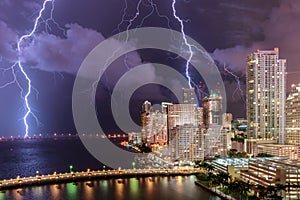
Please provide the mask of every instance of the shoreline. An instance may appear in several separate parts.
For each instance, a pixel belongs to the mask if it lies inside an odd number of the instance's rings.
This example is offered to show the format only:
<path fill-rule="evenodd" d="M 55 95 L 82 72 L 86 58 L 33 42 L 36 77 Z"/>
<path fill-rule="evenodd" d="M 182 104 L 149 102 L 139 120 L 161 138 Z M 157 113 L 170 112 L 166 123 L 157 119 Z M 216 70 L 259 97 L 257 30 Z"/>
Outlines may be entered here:
<path fill-rule="evenodd" d="M 217 196 L 224 200 L 236 200 L 236 199 L 228 195 L 227 195 L 220 191 L 219 190 L 215 191 L 212 189 L 204 185 L 198 181 L 196 179 L 195 184 L 196 185 L 202 188 L 203 188 L 216 196 Z"/>

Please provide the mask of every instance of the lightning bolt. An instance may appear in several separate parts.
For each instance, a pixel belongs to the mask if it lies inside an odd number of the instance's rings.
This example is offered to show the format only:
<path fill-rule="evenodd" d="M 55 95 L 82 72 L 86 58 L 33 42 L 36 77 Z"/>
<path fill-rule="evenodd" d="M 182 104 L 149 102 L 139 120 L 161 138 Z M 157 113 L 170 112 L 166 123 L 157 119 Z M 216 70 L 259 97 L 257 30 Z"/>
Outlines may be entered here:
<path fill-rule="evenodd" d="M 42 15 L 46 8 L 46 4 L 49 2 L 53 3 L 52 4 L 52 8 L 54 8 L 54 0 L 45 0 L 41 9 L 39 12 L 39 14 L 36 19 L 35 19 L 33 28 L 31 32 L 20 37 L 20 38 L 17 45 L 18 56 L 18 60 L 17 62 L 20 70 L 27 81 L 28 84 L 27 91 L 24 97 L 26 111 L 24 117 L 23 116 L 23 120 L 25 127 L 25 136 L 23 137 L 28 137 L 29 131 L 29 125 L 27 120 L 28 120 L 29 115 L 31 115 L 35 118 L 37 119 L 32 110 L 28 99 L 31 93 L 32 89 L 31 79 L 29 77 L 25 71 L 23 65 L 22 67 L 21 58 L 22 50 L 21 46 L 24 40 L 25 40 L 32 37 L 36 31 L 39 22 L 42 17 Z M 51 11 L 51 15 L 52 17 L 52 13 Z"/>
<path fill-rule="evenodd" d="M 46 30 L 49 34 L 49 31 L 53 30 L 52 29 L 50 25 L 49 25 L 51 21 L 61 32 L 62 32 L 64 36 L 68 35 L 66 34 L 66 30 L 59 25 L 54 19 L 53 14 L 54 16 L 55 5 L 54 1 L 56 0 L 52 0 L 51 2 L 51 6 L 50 17 L 45 20 L 44 20 L 46 28 Z"/>
<path fill-rule="evenodd" d="M 128 0 L 124 0 L 124 5 L 122 17 L 121 21 L 115 30 L 113 30 L 112 34 L 116 32 L 121 32 L 122 25 L 126 24 L 125 31 L 131 29 L 135 21 L 140 17 L 142 18 L 139 23 L 135 28 L 141 27 L 147 19 L 155 13 L 161 18 L 163 18 L 167 21 L 167 25 L 170 30 L 172 30 L 169 17 L 160 13 L 157 4 L 152 1 L 154 0 L 149 0 L 145 1 L 141 0 L 138 1 L 136 7 L 136 12 L 130 17 L 128 17 Z M 205 92 L 200 90 L 198 86 L 192 79 L 190 75 L 190 63 L 194 55 L 193 49 L 202 52 L 208 58 L 213 62 L 211 58 L 208 53 L 189 43 L 186 35 L 185 30 L 184 23 L 190 20 L 182 20 L 177 14 L 177 11 L 175 5 L 177 0 L 173 0 L 172 5 L 173 17 L 179 22 L 180 26 L 180 30 L 182 34 L 183 43 L 182 46 L 186 46 L 188 49 L 188 58 L 185 65 L 185 75 L 188 80 L 189 87 L 191 88 L 195 87 L 198 95 L 200 97 L 200 93 Z M 150 11 L 144 15 L 141 12 L 141 6 L 150 7 Z M 127 62 L 127 55 L 125 55 L 124 63 L 129 71 L 130 67 Z M 107 64 L 110 59 L 114 57 L 115 53 L 109 59 L 108 57 Z M 126 43 L 128 39 L 128 34 L 125 41 Z M 96 82 L 93 87 L 95 90 Z M 119 51 L 117 49 L 115 52 Z"/>
<path fill-rule="evenodd" d="M 124 5 L 122 17 L 120 22 L 117 26 L 112 32 L 112 35 L 116 33 L 118 33 L 122 32 L 122 25 L 126 24 L 125 29 L 125 30 L 127 34 L 124 42 L 128 42 L 128 31 L 132 28 L 134 23 L 142 14 L 140 10 L 142 6 L 150 7 L 150 11 L 144 16 L 142 16 L 140 23 L 134 28 L 139 28 L 144 24 L 145 20 L 151 16 L 155 13 L 161 18 L 165 19 L 167 23 L 167 26 L 171 29 L 170 21 L 168 17 L 165 15 L 161 14 L 156 3 L 153 2 L 153 0 L 148 0 L 146 1 L 140 0 L 137 2 L 135 14 L 131 17 L 128 17 L 128 12 L 127 14 L 128 8 L 128 0 L 124 0 Z M 105 66 L 107 65 L 112 58 L 114 58 L 115 54 L 121 49 L 117 48 L 113 53 L 107 60 L 105 64 Z M 130 70 L 130 67 L 128 63 L 128 55 L 126 54 L 123 61 L 125 66 L 126 66 L 127 70 Z M 94 82 L 93 85 L 92 90 L 95 92 L 98 82 Z M 108 78 L 109 77 L 105 76 L 106 82 L 108 82 Z M 109 86 L 107 86 L 107 87 L 110 93 L 110 91 Z"/>
<path fill-rule="evenodd" d="M 192 88 L 192 78 L 190 77 L 189 70 L 189 65 L 192 59 L 194 54 L 192 49 L 192 45 L 188 43 L 186 35 L 184 29 L 184 21 L 177 15 L 177 11 L 175 7 L 176 1 L 177 0 L 173 0 L 172 5 L 173 15 L 175 19 L 179 22 L 181 27 L 181 31 L 185 45 L 188 47 L 189 55 L 189 56 L 186 62 L 185 71 L 186 78 L 188 79 L 189 87 Z"/>
<path fill-rule="evenodd" d="M 228 69 L 224 63 L 223 66 L 223 67 L 225 71 L 226 72 L 235 78 L 236 82 L 237 82 L 237 86 L 232 96 L 234 99 L 234 95 L 239 91 L 240 97 L 243 101 L 246 106 L 246 103 L 244 97 L 244 93 L 241 87 L 240 77 L 238 76 Z"/>
<path fill-rule="evenodd" d="M 25 138 L 29 136 L 29 126 L 28 119 L 31 115 L 34 118 L 37 124 L 40 124 L 36 116 L 32 111 L 31 104 L 30 106 L 29 98 L 34 90 L 38 96 L 38 92 L 32 85 L 32 81 L 22 65 L 22 53 L 24 46 L 24 42 L 28 41 L 29 39 L 33 37 L 37 30 L 39 23 L 44 22 L 46 25 L 46 32 L 50 27 L 49 22 L 52 21 L 56 26 L 60 28 L 58 24 L 54 21 L 53 17 L 54 7 L 54 0 L 44 0 L 42 7 L 39 11 L 37 17 L 35 18 L 32 30 L 27 34 L 22 35 L 18 40 L 17 45 L 17 61 L 13 65 L 8 68 L 0 69 L 4 73 L 10 71 L 13 77 L 12 80 L 0 86 L 0 89 L 8 86 L 13 84 L 17 84 L 21 92 L 21 97 L 24 101 L 25 113 L 23 117 L 23 121 L 25 128 Z M 48 3 L 51 3 L 51 7 L 50 16 L 47 20 L 43 20 L 42 17 Z M 22 87 L 18 79 L 17 72 L 21 72 L 21 74 L 26 81 L 27 87 Z M 64 29 L 59 29 L 62 30 Z"/>

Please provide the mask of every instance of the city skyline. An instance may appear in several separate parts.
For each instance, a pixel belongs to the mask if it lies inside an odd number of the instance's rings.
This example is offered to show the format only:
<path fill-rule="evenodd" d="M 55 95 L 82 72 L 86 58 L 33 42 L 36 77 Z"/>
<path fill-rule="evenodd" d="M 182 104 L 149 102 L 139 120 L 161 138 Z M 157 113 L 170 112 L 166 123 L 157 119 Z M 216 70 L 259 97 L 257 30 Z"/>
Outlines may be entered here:
<path fill-rule="evenodd" d="M 24 66 L 32 81 L 32 85 L 40 92 L 38 96 L 34 89 L 29 98 L 33 113 L 38 117 L 40 123 L 35 123 L 34 118 L 29 117 L 30 134 L 51 133 L 76 133 L 72 118 L 71 103 L 71 98 L 74 75 L 84 57 L 97 43 L 118 32 L 126 30 L 129 17 L 136 13 L 136 4 L 128 4 L 128 9 L 124 16 L 126 20 L 122 22 L 123 12 L 126 0 L 119 3 L 104 2 L 84 5 L 77 1 L 73 3 L 74 7 L 70 9 L 67 1 L 59 1 L 55 0 L 52 16 L 50 4 L 45 7 L 45 12 L 42 17 L 49 20 L 42 22 L 38 25 L 34 40 L 28 40 L 24 46 Z M 288 60 L 287 77 L 287 85 L 298 82 L 297 69 L 298 58 L 295 54 L 297 47 L 297 42 L 289 42 L 296 32 L 289 32 L 291 36 L 279 41 L 278 36 L 283 32 L 275 27 L 281 27 L 289 18 L 291 27 L 297 27 L 292 25 L 298 18 L 290 18 L 296 12 L 298 3 L 287 1 L 276 1 L 260 3 L 256 1 L 244 2 L 233 1 L 228 3 L 217 1 L 209 3 L 204 1 L 199 3 L 178 1 L 176 4 L 177 14 L 184 19 L 189 19 L 184 25 L 186 34 L 198 41 L 210 54 L 217 61 L 226 86 L 228 108 L 228 112 L 233 113 L 234 118 L 245 117 L 245 109 L 243 100 L 245 93 L 245 56 L 255 49 L 270 49 L 276 47 L 280 47 L 282 56 Z M 16 42 L 21 35 L 29 32 L 32 28 L 34 19 L 42 5 L 40 2 L 25 1 L 17 5 L 13 2 L 3 1 L 1 5 L 2 13 L 0 17 L 1 23 L 1 66 L 7 69 L 16 58 Z M 22 119 L 25 112 L 24 103 L 20 96 L 20 91 L 16 83 L 0 90 L 2 98 L 0 102 L 2 127 L 0 131 L 0 135 L 7 136 L 20 136 L 24 134 L 25 128 Z M 122 58 L 115 63 L 120 69 L 119 71 L 114 67 L 108 71 L 109 81 L 103 79 L 99 85 L 97 95 L 97 101 L 103 116 L 99 116 L 101 120 L 106 120 L 107 132 L 121 132 L 117 128 L 108 109 L 109 105 L 107 101 L 113 86 L 122 73 L 127 71 Z M 168 18 L 172 29 L 180 30 L 180 22 L 173 16 L 171 2 L 157 2 L 158 14 L 156 8 L 151 15 L 151 7 L 155 5 L 150 2 L 147 6 L 141 6 L 140 16 L 133 23 L 131 28 L 136 28 L 144 17 L 150 15 L 144 21 L 144 26 L 155 26 L 168 28 Z M 128 54 L 130 68 L 140 63 L 155 62 L 159 61 L 171 65 L 184 75 L 185 62 L 180 59 L 174 60 L 169 57 L 174 55 L 161 55 L 140 51 Z M 144 94 L 149 90 L 146 86 L 137 91 L 132 103 L 141 105 L 145 99 L 151 99 L 155 104 L 163 101 L 176 102 L 170 91 L 154 86 L 149 94 Z M 10 70 L 5 70 L 1 79 L 2 86 L 14 79 Z M 132 116 L 137 124 L 139 120 L 139 108 L 132 108 Z M 228 71 L 230 70 L 240 77 L 241 86 L 243 94 L 237 89 L 237 79 Z M 191 70 L 193 81 L 198 85 L 202 79 Z M 19 71 L 20 85 L 26 90 L 26 83 Z M 147 72 L 155 80 L 157 75 L 152 71 Z M 247 24 L 254 29 L 251 31 L 242 28 Z M 119 14 L 108 13 L 107 10 L 117 10 Z M 282 16 L 276 25 L 275 21 L 278 15 Z M 245 22 L 237 20 L 237 16 L 244 18 Z M 111 16 L 109 21 L 103 15 Z M 99 14 L 98 10 L 102 10 L 107 7 L 104 11 Z M 18 12 L 9 12 L 14 8 Z M 55 49 L 62 49 L 56 54 Z M 89 15 L 84 14 L 86 11 Z"/>
<path fill-rule="evenodd" d="M 237 0 L 200 0 L 196 1 L 180 0 L 104 0 L 100 1 L 60 0 L 1 0 L 0 6 L 0 199 L 200 199 L 231 199 L 235 200 L 250 199 L 300 199 L 300 59 L 299 55 L 300 49 L 300 1 L 290 0 L 274 0 L 270 1 L 256 0 L 243 1 Z"/>

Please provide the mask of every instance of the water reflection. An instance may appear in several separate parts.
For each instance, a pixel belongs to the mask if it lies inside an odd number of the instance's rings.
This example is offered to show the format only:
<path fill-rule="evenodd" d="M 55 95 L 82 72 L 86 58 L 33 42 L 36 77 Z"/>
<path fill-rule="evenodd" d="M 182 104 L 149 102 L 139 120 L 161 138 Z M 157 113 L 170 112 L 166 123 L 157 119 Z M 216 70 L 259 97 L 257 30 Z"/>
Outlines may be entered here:
<path fill-rule="evenodd" d="M 67 186 L 67 193 L 68 199 L 76 199 L 77 193 L 77 186 L 73 183 L 68 183 Z"/>
<path fill-rule="evenodd" d="M 45 188 L 41 187 L 33 187 L 32 189 L 32 193 L 35 198 L 36 196 L 36 199 L 42 199 L 43 193 L 44 191 L 48 191 L 44 189 L 46 188 L 44 187 Z"/>
<path fill-rule="evenodd" d="M 106 191 L 107 191 L 107 180 L 103 180 L 102 183 L 102 189 Z"/>
<path fill-rule="evenodd" d="M 50 185 L 48 186 L 31 187 L 23 189 L 10 190 L 0 194 L 0 200 L 11 199 L 17 200 L 38 199 L 50 199 L 54 200 L 67 199 L 71 200 L 80 199 L 96 200 L 101 199 L 118 199 L 116 200 L 139 199 L 149 200 L 156 199 L 204 199 L 217 200 L 218 198 L 211 195 L 211 194 L 194 184 L 195 176 L 178 177 L 157 177 L 135 178 L 117 179 L 89 181 L 75 184 L 74 183 Z"/>
<path fill-rule="evenodd" d="M 60 195 L 60 188 L 62 188 L 58 186 L 60 185 L 51 185 L 49 188 L 51 195 L 52 198 L 55 199 L 59 199 Z"/>
<path fill-rule="evenodd" d="M 132 199 L 138 199 L 139 185 L 139 181 L 135 178 L 130 178 L 129 185 L 130 185 L 129 189 L 130 191 L 130 195 Z"/>
<path fill-rule="evenodd" d="M 87 183 L 84 187 L 84 196 L 87 198 L 85 199 L 92 200 L 94 199 L 94 193 L 93 195 L 94 191 L 94 182 L 91 182 Z"/>
<path fill-rule="evenodd" d="M 115 180 L 115 186 L 116 190 L 115 188 L 116 199 L 124 199 L 124 193 L 125 185 L 125 181 L 122 179 L 117 179 L 119 180 Z"/>
<path fill-rule="evenodd" d="M 0 200 L 5 200 L 5 196 L 6 196 L 4 193 L 0 192 Z"/>
<path fill-rule="evenodd" d="M 148 195 L 147 196 L 152 194 L 153 192 L 153 190 L 155 182 L 155 177 L 148 177 L 150 178 L 145 178 L 147 179 L 146 186 L 146 192 Z"/>

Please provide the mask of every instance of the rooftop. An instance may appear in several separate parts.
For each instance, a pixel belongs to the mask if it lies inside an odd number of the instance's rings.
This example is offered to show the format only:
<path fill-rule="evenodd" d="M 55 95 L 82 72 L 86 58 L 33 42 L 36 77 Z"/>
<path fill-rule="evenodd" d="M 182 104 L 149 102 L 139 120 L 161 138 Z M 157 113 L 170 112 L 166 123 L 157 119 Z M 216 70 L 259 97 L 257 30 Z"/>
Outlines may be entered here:
<path fill-rule="evenodd" d="M 217 164 L 221 165 L 225 167 L 233 165 L 248 165 L 249 161 L 268 161 L 283 160 L 287 160 L 287 158 L 285 157 L 263 157 L 259 158 L 219 158 L 215 160 L 211 161 Z"/>

